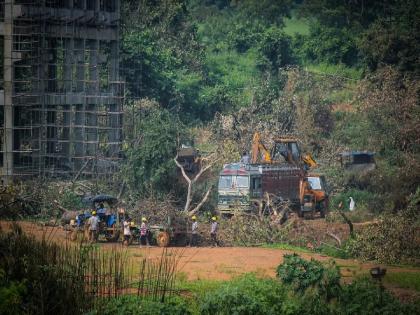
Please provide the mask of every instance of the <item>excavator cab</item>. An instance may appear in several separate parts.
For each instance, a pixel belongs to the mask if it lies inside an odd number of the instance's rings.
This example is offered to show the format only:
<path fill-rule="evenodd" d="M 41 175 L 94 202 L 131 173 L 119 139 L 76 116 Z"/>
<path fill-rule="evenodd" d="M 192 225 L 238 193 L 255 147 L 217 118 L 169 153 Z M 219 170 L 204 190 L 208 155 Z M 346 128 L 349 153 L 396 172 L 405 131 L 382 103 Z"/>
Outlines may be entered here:
<path fill-rule="evenodd" d="M 315 167 L 317 163 L 309 153 L 302 154 L 299 147 L 297 139 L 286 137 L 281 137 L 274 140 L 274 144 L 270 151 L 267 148 L 263 143 L 258 132 L 256 132 L 253 138 L 251 162 L 253 164 L 261 163 L 276 164 L 287 163 L 297 165 L 303 165 L 306 171 Z"/>
<path fill-rule="evenodd" d="M 282 161 L 293 164 L 300 164 L 301 155 L 298 144 L 296 139 L 290 138 L 277 138 L 271 151 L 272 160 L 275 162 L 282 162 Z"/>

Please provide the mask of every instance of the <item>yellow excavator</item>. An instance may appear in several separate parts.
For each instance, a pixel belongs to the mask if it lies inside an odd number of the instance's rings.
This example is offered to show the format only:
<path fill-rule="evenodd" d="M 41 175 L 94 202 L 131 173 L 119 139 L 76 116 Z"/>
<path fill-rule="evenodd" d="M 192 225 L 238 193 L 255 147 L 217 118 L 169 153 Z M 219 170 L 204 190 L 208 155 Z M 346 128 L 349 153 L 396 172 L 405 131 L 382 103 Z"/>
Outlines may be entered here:
<path fill-rule="evenodd" d="M 255 164 L 260 163 L 278 163 L 283 161 L 287 162 L 291 164 L 300 164 L 302 161 L 306 167 L 310 169 L 316 167 L 317 163 L 309 153 L 301 154 L 297 143 L 297 139 L 293 138 L 281 137 L 274 139 L 274 145 L 270 151 L 266 147 L 262 142 L 260 134 L 256 132 L 253 137 L 251 160 L 251 163 Z"/>
<path fill-rule="evenodd" d="M 279 164 L 284 163 L 293 164 L 300 167 L 304 172 L 305 176 L 301 182 L 299 187 L 301 208 L 298 212 L 299 216 L 303 217 L 307 212 L 313 217 L 318 210 L 323 218 L 328 208 L 328 195 L 325 188 L 325 180 L 324 176 L 318 174 L 308 173 L 308 171 L 316 167 L 317 163 L 309 153 L 301 154 L 297 139 L 289 137 L 281 137 L 274 139 L 274 145 L 269 151 L 262 141 L 260 134 L 256 132 L 253 137 L 251 160 L 251 164 Z"/>

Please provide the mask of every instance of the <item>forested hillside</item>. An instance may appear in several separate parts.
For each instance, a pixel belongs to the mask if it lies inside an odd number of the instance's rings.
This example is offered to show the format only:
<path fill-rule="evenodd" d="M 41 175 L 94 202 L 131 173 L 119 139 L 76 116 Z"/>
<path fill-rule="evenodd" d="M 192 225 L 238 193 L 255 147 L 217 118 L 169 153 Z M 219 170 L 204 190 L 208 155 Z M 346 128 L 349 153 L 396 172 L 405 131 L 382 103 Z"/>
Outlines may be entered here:
<path fill-rule="evenodd" d="M 116 56 L 117 45 L 105 45 L 101 54 L 94 52 L 77 54 L 62 74 L 65 78 L 72 66 L 78 79 L 88 56 L 96 62 L 89 76 L 111 86 L 107 72 L 97 68 L 96 59 L 113 64 L 113 76 L 120 72 L 118 88 L 124 84 L 123 113 L 110 104 L 105 113 L 95 109 L 95 116 L 76 112 L 83 106 L 63 106 L 67 115 L 50 115 L 50 106 L 45 121 L 47 130 L 52 121 L 61 119 L 70 133 L 78 134 L 77 124 L 87 122 L 83 130 L 93 129 L 109 142 L 87 135 L 89 156 L 79 169 L 32 178 L 0 186 L 0 314 L 358 314 L 420 314 L 420 0 L 143 0 L 95 1 L 95 10 L 87 9 L 94 1 L 39 1 L 46 10 L 62 17 L 52 25 L 67 28 L 82 19 L 94 29 L 90 19 L 117 18 L 109 23 L 118 38 L 120 62 L 107 56 L 110 48 Z M 369 158 L 369 168 L 353 171 L 344 165 L 339 157 L 352 157 L 356 151 Z M 106 153 L 109 143 L 117 149 L 110 162 L 101 167 L 101 157 L 89 150 L 96 146 Z M 49 59 L 62 58 L 49 53 L 39 70 L 55 70 Z M 2 4 L 26 14 L 22 0 Z M 10 56 L 17 65 L 26 51 Z M 120 6 L 121 14 L 101 11 Z M 281 142 L 282 148 L 269 152 L 269 148 Z M 40 19 L 36 7 L 27 11 Z M 83 172 L 91 160 L 93 172 Z M 77 36 L 69 44 L 81 42 Z M 258 154 L 265 157 L 251 161 Z M 51 150 L 58 148 L 41 143 Z M 75 13 L 84 12 L 78 20 Z M 97 108 L 86 103 L 84 108 Z"/>
<path fill-rule="evenodd" d="M 327 0 L 305 1 L 210 1 L 163 1 L 127 1 L 123 8 L 123 67 L 127 69 L 126 86 L 131 105 L 127 106 L 127 150 L 130 184 L 138 195 L 173 192 L 182 194 L 175 179 L 176 169 L 172 160 L 175 155 L 177 138 L 203 147 L 204 151 L 215 151 L 228 144 L 233 146 L 232 160 L 243 150 L 249 150 L 252 132 L 259 131 L 270 137 L 280 134 L 298 135 L 306 150 L 313 153 L 330 177 L 336 201 L 355 195 L 360 206 L 370 211 L 399 210 L 406 206 L 410 195 L 415 193 L 419 179 L 419 82 L 419 10 L 416 1 L 343 1 Z M 377 153 L 377 170 L 367 178 L 358 179 L 344 178 L 338 166 L 336 154 L 344 150 L 370 150 Z"/>

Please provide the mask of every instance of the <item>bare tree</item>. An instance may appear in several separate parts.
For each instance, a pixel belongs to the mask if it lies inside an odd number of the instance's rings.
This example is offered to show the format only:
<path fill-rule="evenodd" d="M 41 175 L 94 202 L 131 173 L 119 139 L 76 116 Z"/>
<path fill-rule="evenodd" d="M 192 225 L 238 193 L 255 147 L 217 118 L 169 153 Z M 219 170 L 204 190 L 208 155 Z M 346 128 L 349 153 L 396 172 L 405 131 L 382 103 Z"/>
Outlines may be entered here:
<path fill-rule="evenodd" d="M 182 174 L 188 185 L 186 201 L 184 208 L 184 212 L 185 212 L 191 215 L 199 211 L 204 204 L 207 200 L 212 190 L 213 186 L 210 186 L 199 203 L 195 207 L 191 209 L 191 204 L 192 202 L 194 185 L 202 175 L 208 170 L 216 163 L 219 161 L 219 158 L 216 158 L 216 154 L 214 153 L 205 158 L 202 158 L 202 162 L 207 162 L 206 165 L 201 168 L 198 173 L 191 178 L 187 175 L 183 166 L 179 163 L 177 154 L 174 160 L 178 168 L 180 168 Z"/>

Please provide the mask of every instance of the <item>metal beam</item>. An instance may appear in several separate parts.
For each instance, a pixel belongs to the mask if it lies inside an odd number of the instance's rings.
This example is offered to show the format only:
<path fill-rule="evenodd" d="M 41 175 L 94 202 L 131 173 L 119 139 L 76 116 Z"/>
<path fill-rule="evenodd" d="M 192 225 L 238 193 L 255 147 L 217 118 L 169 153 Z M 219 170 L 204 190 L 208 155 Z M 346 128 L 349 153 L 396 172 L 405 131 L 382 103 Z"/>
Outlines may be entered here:
<path fill-rule="evenodd" d="M 4 147 L 3 160 L 2 175 L 4 183 L 7 184 L 12 180 L 13 172 L 13 109 L 12 104 L 13 82 L 13 63 L 12 56 L 13 34 L 13 4 L 14 0 L 4 3 L 5 11 L 3 29 L 4 40 L 3 55 L 3 64 L 4 76 L 3 74 L 4 86 L 3 100 L 4 108 Z"/>

